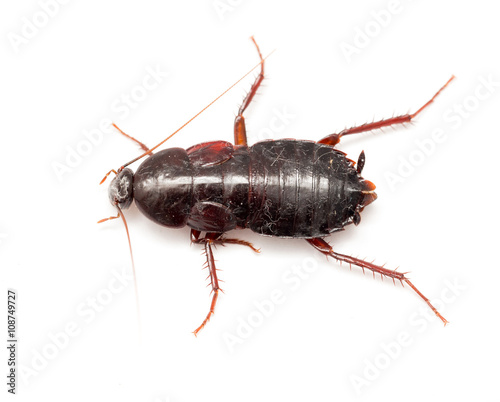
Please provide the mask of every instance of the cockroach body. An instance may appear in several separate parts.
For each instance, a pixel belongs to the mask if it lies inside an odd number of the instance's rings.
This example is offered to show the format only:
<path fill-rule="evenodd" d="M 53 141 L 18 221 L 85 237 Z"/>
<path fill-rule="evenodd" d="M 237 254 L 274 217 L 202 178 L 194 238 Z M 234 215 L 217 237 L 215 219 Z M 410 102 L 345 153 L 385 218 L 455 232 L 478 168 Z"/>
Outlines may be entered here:
<path fill-rule="evenodd" d="M 166 149 L 153 154 L 154 150 L 166 140 L 151 149 L 121 131 L 125 135 L 138 143 L 146 151 L 142 156 L 150 155 L 137 169 L 135 175 L 127 166 L 141 157 L 135 159 L 119 169 L 109 188 L 109 199 L 124 220 L 122 209 L 128 208 L 133 200 L 140 211 L 155 223 L 172 228 L 191 227 L 191 242 L 204 244 L 213 293 L 209 313 L 194 333 L 202 329 L 213 314 L 220 289 L 212 249 L 213 244 L 241 244 L 258 251 L 253 245 L 245 241 L 225 237 L 225 233 L 234 229 L 250 229 L 258 234 L 286 238 L 303 238 L 323 254 L 373 272 L 408 284 L 429 306 L 443 322 L 447 323 L 426 297 L 411 283 L 404 273 L 387 269 L 369 262 L 335 252 L 323 238 L 352 223 L 359 225 L 361 211 L 377 198 L 374 184 L 360 176 L 366 159 L 362 151 L 356 164 L 335 147 L 343 136 L 409 122 L 435 99 L 453 77 L 423 106 L 416 112 L 350 128 L 328 136 L 317 142 L 291 139 L 262 141 L 251 146 L 247 145 L 245 124 L 243 113 L 250 103 L 264 77 L 264 60 L 257 45 L 254 41 L 261 59 L 260 72 L 236 116 L 234 133 L 235 144 L 223 141 L 208 142 L 196 145 L 185 150 L 181 148 Z"/>
<path fill-rule="evenodd" d="M 125 169 L 115 178 L 110 187 L 110 199 L 124 209 L 134 200 L 139 210 L 154 222 L 167 227 L 176 228 L 187 226 L 196 231 L 224 233 L 234 229 L 248 228 L 259 234 L 289 238 L 311 238 L 326 236 L 353 222 L 359 223 L 361 210 L 376 198 L 374 184 L 363 179 L 350 160 L 341 152 L 330 146 L 309 141 L 279 140 L 260 142 L 250 147 L 243 145 L 235 148 L 231 143 L 220 141 L 196 145 L 186 150 L 179 148 L 166 149 L 155 154 L 141 164 L 134 175 L 130 169 Z"/>

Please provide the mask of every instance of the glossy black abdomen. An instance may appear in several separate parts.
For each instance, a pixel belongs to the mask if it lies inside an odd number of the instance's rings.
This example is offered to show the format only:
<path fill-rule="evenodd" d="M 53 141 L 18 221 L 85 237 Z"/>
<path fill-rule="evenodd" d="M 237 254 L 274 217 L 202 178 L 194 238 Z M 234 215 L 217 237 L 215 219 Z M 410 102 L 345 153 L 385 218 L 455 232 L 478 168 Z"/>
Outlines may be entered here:
<path fill-rule="evenodd" d="M 306 238 L 320 237 L 341 229 L 347 224 L 351 223 L 357 207 L 363 200 L 362 180 L 350 160 L 341 152 L 329 146 L 307 141 L 285 140 L 259 142 L 250 148 L 251 179 L 250 188 L 250 211 L 247 226 L 253 231 L 263 235 Z"/>

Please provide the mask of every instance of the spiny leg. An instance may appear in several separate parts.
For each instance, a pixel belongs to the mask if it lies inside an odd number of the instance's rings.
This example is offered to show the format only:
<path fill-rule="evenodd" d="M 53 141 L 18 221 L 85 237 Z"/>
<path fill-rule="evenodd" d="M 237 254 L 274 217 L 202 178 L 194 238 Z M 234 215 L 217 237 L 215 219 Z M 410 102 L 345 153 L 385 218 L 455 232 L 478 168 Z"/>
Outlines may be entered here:
<path fill-rule="evenodd" d="M 213 296 L 209 312 L 202 323 L 194 332 L 195 337 L 201 329 L 206 325 L 214 313 L 219 291 L 221 291 L 220 287 L 219 287 L 214 258 L 211 246 L 217 244 L 238 244 L 250 247 L 254 252 L 260 252 L 260 250 L 255 248 L 251 243 L 237 239 L 232 239 L 223 238 L 223 233 L 206 233 L 204 238 L 200 238 L 201 232 L 197 230 L 191 229 L 191 243 L 204 244 L 206 257 L 207 257 L 207 267 L 209 271 L 209 275 L 211 282 Z"/>
<path fill-rule="evenodd" d="M 326 241 L 321 238 L 306 239 L 312 246 L 327 256 L 330 256 L 342 262 L 346 262 L 350 265 L 353 264 L 360 267 L 364 270 L 365 268 L 371 270 L 375 277 L 375 273 L 391 278 L 395 281 L 395 279 L 399 280 L 403 285 L 403 281 L 409 285 L 427 304 L 441 321 L 446 325 L 448 322 L 437 310 L 431 303 L 429 299 L 424 296 L 406 277 L 404 273 L 397 272 L 393 270 L 389 270 L 369 262 L 346 255 L 334 252 L 331 246 Z"/>
<path fill-rule="evenodd" d="M 246 96 L 242 104 L 239 109 L 238 114 L 235 119 L 234 126 L 234 139 L 235 145 L 247 145 L 247 141 L 245 121 L 243 114 L 244 112 L 251 102 L 259 87 L 264 77 L 264 60 L 261 53 L 259 48 L 253 36 L 251 38 L 257 49 L 261 62 L 261 69 L 259 74 L 256 78 L 250 90 Z"/>
<path fill-rule="evenodd" d="M 439 90 L 432 98 L 413 114 L 407 114 L 386 119 L 381 120 L 376 122 L 368 123 L 358 126 L 345 129 L 339 133 L 332 134 L 325 137 L 317 142 L 319 143 L 334 146 L 339 143 L 342 136 L 346 135 L 355 134 L 381 128 L 409 122 L 413 119 L 432 103 L 435 99 L 455 77 L 453 75 Z"/>
<path fill-rule="evenodd" d="M 213 256 L 212 247 L 213 241 L 212 237 L 218 234 L 208 234 L 203 238 L 197 241 L 204 244 L 205 248 L 205 252 L 207 259 L 207 267 L 209 271 L 209 275 L 211 283 L 213 295 L 212 300 L 209 311 L 206 317 L 200 326 L 193 332 L 196 337 L 198 332 L 207 324 L 211 317 L 214 313 L 217 300 L 220 289 L 216 272 L 215 261 Z"/>
<path fill-rule="evenodd" d="M 127 134 L 123 131 L 114 123 L 112 123 L 112 126 L 118 130 L 121 134 L 137 143 L 145 152 L 149 152 L 149 148 L 143 143 L 131 136 Z M 152 154 L 152 153 L 148 155 L 151 156 Z"/>

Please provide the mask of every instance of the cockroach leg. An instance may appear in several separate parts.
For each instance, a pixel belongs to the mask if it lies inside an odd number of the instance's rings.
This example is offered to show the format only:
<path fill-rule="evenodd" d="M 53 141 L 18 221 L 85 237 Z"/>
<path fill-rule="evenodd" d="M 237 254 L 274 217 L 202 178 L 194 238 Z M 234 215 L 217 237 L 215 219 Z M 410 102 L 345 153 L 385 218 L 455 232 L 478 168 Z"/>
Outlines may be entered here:
<path fill-rule="evenodd" d="M 226 244 L 236 244 L 246 246 L 250 248 L 255 252 L 260 253 L 260 249 L 256 248 L 252 243 L 242 240 L 233 238 L 224 238 L 222 233 L 215 236 L 213 236 L 212 243 L 215 244 L 225 245 Z M 201 231 L 191 229 L 191 243 L 201 244 L 205 242 L 204 238 L 200 239 Z"/>
<path fill-rule="evenodd" d="M 201 239 L 197 239 L 197 242 L 204 243 L 205 248 L 205 252 L 207 260 L 206 265 L 209 271 L 209 275 L 211 283 L 212 289 L 213 294 L 209 312 L 204 320 L 200 326 L 193 332 L 196 337 L 198 332 L 207 324 L 211 317 L 214 313 L 217 300 L 220 289 L 217 276 L 214 257 L 212 251 L 213 237 L 219 236 L 221 234 L 207 233 L 205 237 Z"/>
<path fill-rule="evenodd" d="M 260 252 L 260 250 L 256 248 L 250 243 L 242 240 L 230 238 L 223 238 L 221 233 L 206 233 L 204 237 L 200 239 L 201 231 L 191 229 L 191 243 L 204 244 L 206 257 L 207 259 L 206 266 L 209 270 L 209 274 L 213 295 L 209 312 L 202 323 L 193 333 L 197 336 L 198 332 L 207 324 L 214 312 L 220 289 L 217 276 L 214 257 L 213 256 L 212 245 L 221 244 L 221 245 L 228 244 L 237 244 L 247 246 L 256 252 Z"/>
<path fill-rule="evenodd" d="M 398 280 L 403 284 L 403 282 L 407 283 L 427 304 L 441 321 L 446 325 L 448 322 L 437 310 L 425 296 L 406 278 L 405 273 L 401 273 L 393 270 L 389 270 L 367 261 L 361 260 L 344 254 L 336 253 L 330 245 L 326 241 L 321 238 L 313 238 L 311 239 L 306 239 L 312 246 L 327 256 L 330 256 L 341 262 L 345 262 L 350 265 L 352 264 L 360 267 L 364 270 L 365 268 L 371 270 L 375 276 L 376 273 L 393 279 L 393 281 Z"/>
<path fill-rule="evenodd" d="M 97 223 L 102 223 L 106 221 L 120 218 L 120 215 L 116 215 L 118 216 L 113 216 L 99 220 Z"/>
<path fill-rule="evenodd" d="M 256 248 L 252 243 L 242 240 L 233 238 L 222 238 L 215 240 L 213 243 L 225 245 L 226 244 L 236 244 L 246 246 L 253 250 L 254 252 L 259 253 L 260 253 L 260 249 Z"/>
<path fill-rule="evenodd" d="M 345 129 L 339 133 L 329 135 L 318 141 L 318 143 L 333 146 L 339 143 L 342 136 L 364 132 L 404 123 L 410 122 L 413 119 L 432 103 L 435 99 L 447 86 L 455 77 L 453 75 L 436 93 L 432 98 L 413 114 L 407 114 L 386 119 L 381 120 L 376 122 L 368 123 L 358 126 Z"/>
<path fill-rule="evenodd" d="M 146 145 L 135 138 L 127 134 L 123 131 L 114 123 L 112 123 L 112 126 L 118 130 L 121 134 L 137 143 L 146 153 L 147 151 L 148 153 L 149 149 Z M 149 153 L 149 156 L 153 155 L 151 154 L 153 153 Z"/>
<path fill-rule="evenodd" d="M 196 229 L 191 229 L 190 238 L 191 236 L 191 243 L 200 243 L 199 238 L 200 234 L 201 236 L 201 231 L 195 230 Z"/>
<path fill-rule="evenodd" d="M 247 141 L 245 121 L 243 114 L 244 112 L 251 102 L 259 87 L 264 77 L 264 60 L 260 51 L 259 47 L 256 42 L 253 36 L 251 38 L 257 49 L 261 62 L 261 67 L 259 75 L 256 78 L 250 90 L 246 96 L 242 104 L 239 109 L 238 114 L 235 119 L 234 126 L 234 137 L 235 145 L 247 145 Z"/>
<path fill-rule="evenodd" d="M 112 173 L 114 173 L 116 175 L 118 174 L 116 170 L 113 169 L 109 171 L 103 178 L 99 184 L 101 184 L 105 182 L 108 176 Z"/>

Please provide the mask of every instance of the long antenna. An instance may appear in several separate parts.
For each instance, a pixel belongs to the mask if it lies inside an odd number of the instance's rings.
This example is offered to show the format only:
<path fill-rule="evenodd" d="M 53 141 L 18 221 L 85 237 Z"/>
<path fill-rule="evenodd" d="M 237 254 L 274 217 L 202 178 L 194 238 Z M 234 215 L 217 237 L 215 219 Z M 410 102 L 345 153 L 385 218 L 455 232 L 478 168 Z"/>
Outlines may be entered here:
<path fill-rule="evenodd" d="M 141 324 L 140 315 L 139 298 L 137 281 L 135 265 L 132 248 L 130 236 L 128 226 L 124 215 L 120 207 L 116 203 L 116 207 L 118 212 L 118 216 L 113 216 L 99 220 L 97 223 L 102 223 L 111 220 L 121 218 L 124 224 L 128 241 L 130 253 L 132 269 L 134 286 L 135 295 L 137 312 L 137 316 L 139 327 L 139 340 L 141 337 Z"/>
<path fill-rule="evenodd" d="M 133 163 L 147 155 L 151 153 L 180 131 L 192 121 L 196 118 L 223 96 L 245 78 L 256 68 L 262 64 L 274 51 L 274 50 L 270 53 L 262 60 L 249 71 L 218 96 L 211 102 L 200 111 L 196 114 L 180 127 L 166 138 L 158 144 L 141 155 L 130 161 L 122 166 L 118 171 L 119 172 L 129 165 Z"/>
<path fill-rule="evenodd" d="M 124 215 L 122 211 L 118 205 L 116 205 L 120 217 L 121 217 L 125 227 L 128 241 L 131 259 L 133 276 L 135 296 L 136 302 L 137 313 L 137 317 L 139 325 L 139 339 L 141 338 L 140 333 L 141 335 L 141 324 L 140 313 L 139 296 L 138 289 L 136 272 L 132 249 L 130 236 L 128 226 Z"/>

